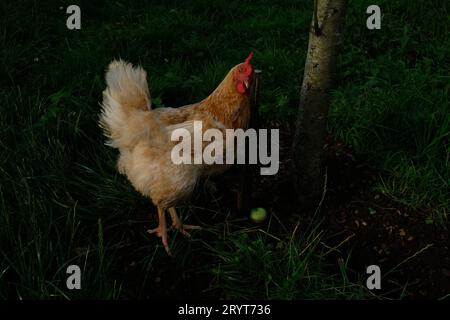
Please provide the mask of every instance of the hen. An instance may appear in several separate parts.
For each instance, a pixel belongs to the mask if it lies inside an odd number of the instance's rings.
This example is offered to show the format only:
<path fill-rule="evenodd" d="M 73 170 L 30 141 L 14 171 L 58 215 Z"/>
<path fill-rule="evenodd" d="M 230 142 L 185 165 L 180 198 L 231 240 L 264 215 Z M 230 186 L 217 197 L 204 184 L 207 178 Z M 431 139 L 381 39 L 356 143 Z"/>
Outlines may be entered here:
<path fill-rule="evenodd" d="M 171 133 L 178 128 L 186 128 L 192 132 L 193 121 L 201 121 L 203 130 L 214 128 L 221 130 L 247 128 L 250 118 L 249 86 L 253 75 L 253 68 L 250 62 L 253 52 L 246 60 L 231 69 L 216 89 L 205 99 L 197 103 L 177 108 L 164 108 L 152 109 L 151 101 L 145 71 L 140 67 L 134 67 L 130 64 L 121 60 L 111 62 L 105 75 L 107 87 L 103 93 L 102 110 L 99 123 L 108 139 L 108 145 L 119 150 L 120 154 L 117 165 L 119 172 L 125 175 L 137 191 L 152 200 L 158 211 L 159 224 L 157 228 L 148 230 L 149 233 L 155 233 L 162 238 L 162 242 L 166 250 L 170 254 L 167 237 L 167 229 L 164 210 L 168 209 L 172 220 L 172 226 L 184 234 L 189 235 L 186 230 L 201 228 L 183 224 L 176 213 L 175 207 L 181 204 L 190 197 L 199 178 L 226 169 L 226 165 L 186 164 L 176 164 L 172 161 L 171 152 L 175 144 L 171 139 Z"/>

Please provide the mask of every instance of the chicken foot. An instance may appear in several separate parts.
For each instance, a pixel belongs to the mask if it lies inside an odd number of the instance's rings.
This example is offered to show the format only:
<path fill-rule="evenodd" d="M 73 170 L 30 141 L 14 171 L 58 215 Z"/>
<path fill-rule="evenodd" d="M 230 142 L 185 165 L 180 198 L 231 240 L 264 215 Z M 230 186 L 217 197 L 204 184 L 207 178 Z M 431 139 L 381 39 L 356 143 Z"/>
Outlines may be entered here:
<path fill-rule="evenodd" d="M 189 230 L 200 230 L 201 228 L 200 226 L 183 224 L 181 220 L 178 216 L 174 207 L 172 207 L 168 209 L 172 220 L 172 227 L 176 229 L 184 235 L 190 238 L 190 234 L 186 231 Z"/>
<path fill-rule="evenodd" d="M 158 227 L 153 229 L 149 229 L 147 232 L 151 234 L 156 233 L 156 235 L 162 238 L 162 242 L 165 249 L 169 256 L 172 256 L 168 243 L 167 227 L 164 208 L 160 207 L 157 207 L 158 213 L 158 218 L 159 222 Z M 171 216 L 172 222 L 172 227 L 176 229 L 186 236 L 190 238 L 190 234 L 186 230 L 198 230 L 202 228 L 200 226 L 190 225 L 183 224 L 178 216 L 174 207 L 168 209 Z"/>
<path fill-rule="evenodd" d="M 172 255 L 169 248 L 168 241 L 167 232 L 167 228 L 164 210 L 165 209 L 161 207 L 157 207 L 158 213 L 158 217 L 159 223 L 157 228 L 153 229 L 149 229 L 147 232 L 151 234 L 156 233 L 156 235 L 162 238 L 162 242 L 165 249 L 169 256 L 171 256 Z"/>

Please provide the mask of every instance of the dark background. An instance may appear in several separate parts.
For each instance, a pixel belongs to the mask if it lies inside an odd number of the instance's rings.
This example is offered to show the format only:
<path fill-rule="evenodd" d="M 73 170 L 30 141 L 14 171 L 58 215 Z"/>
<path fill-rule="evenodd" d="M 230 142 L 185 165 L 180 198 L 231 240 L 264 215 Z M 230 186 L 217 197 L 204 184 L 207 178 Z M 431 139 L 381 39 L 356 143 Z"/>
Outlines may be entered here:
<path fill-rule="evenodd" d="M 413 1 L 377 1 L 382 13 L 382 30 L 367 30 L 365 8 L 374 3 L 362 0 L 349 1 L 329 119 L 329 137 L 326 144 L 328 181 L 324 200 L 313 215 L 297 209 L 289 178 L 290 146 L 297 109 L 313 1 L 120 1 L 2 1 L 0 5 L 0 299 L 125 299 L 172 298 L 301 299 L 445 298 L 449 294 L 450 265 L 448 257 L 449 168 L 450 8 L 447 0 Z M 256 178 L 252 190 L 253 204 L 267 208 L 270 219 L 257 226 L 235 210 L 235 193 L 239 173 L 234 169 L 216 179 L 217 191 L 200 186 L 191 202 L 179 210 L 189 223 L 200 223 L 205 230 L 193 233 L 193 241 L 171 232 L 170 243 L 175 258 L 167 258 L 158 238 L 147 234 L 145 229 L 156 225 L 155 209 L 115 170 L 116 152 L 104 145 L 104 139 L 97 125 L 105 67 L 115 57 L 141 64 L 147 71 L 154 105 L 175 107 L 197 101 L 210 93 L 231 67 L 243 60 L 253 49 L 255 66 L 263 70 L 260 97 L 260 111 L 263 127 L 281 129 L 281 172 L 275 177 Z M 367 291 L 365 266 L 379 264 L 383 274 L 382 291 Z M 66 267 L 77 263 L 82 271 L 82 290 L 66 290 Z M 72 3 L 81 7 L 81 30 L 67 30 L 65 9 Z"/>

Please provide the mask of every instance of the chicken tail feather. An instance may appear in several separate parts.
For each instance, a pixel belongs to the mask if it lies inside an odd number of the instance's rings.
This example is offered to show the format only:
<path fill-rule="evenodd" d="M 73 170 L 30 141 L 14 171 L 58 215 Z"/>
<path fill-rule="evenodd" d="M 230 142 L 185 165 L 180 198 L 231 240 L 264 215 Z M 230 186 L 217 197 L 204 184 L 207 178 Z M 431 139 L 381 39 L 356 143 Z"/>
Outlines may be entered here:
<path fill-rule="evenodd" d="M 141 134 L 146 132 L 142 126 L 149 126 L 143 123 L 143 117 L 151 107 L 151 99 L 148 87 L 146 71 L 140 67 L 135 67 L 129 63 L 122 60 L 115 60 L 109 66 L 105 76 L 107 87 L 103 93 L 103 97 L 102 110 L 99 123 L 109 140 L 107 144 L 116 148 L 126 148 L 131 146 Z"/>

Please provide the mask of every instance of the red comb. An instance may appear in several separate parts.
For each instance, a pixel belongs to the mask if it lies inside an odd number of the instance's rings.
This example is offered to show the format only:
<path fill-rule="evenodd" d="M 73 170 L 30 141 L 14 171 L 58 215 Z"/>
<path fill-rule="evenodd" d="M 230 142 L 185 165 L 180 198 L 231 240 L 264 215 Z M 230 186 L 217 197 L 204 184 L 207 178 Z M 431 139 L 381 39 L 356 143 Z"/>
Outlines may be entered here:
<path fill-rule="evenodd" d="M 249 55 L 246 59 L 244 63 L 247 65 L 251 64 L 250 63 L 250 61 L 253 57 L 253 51 L 251 51 Z"/>

